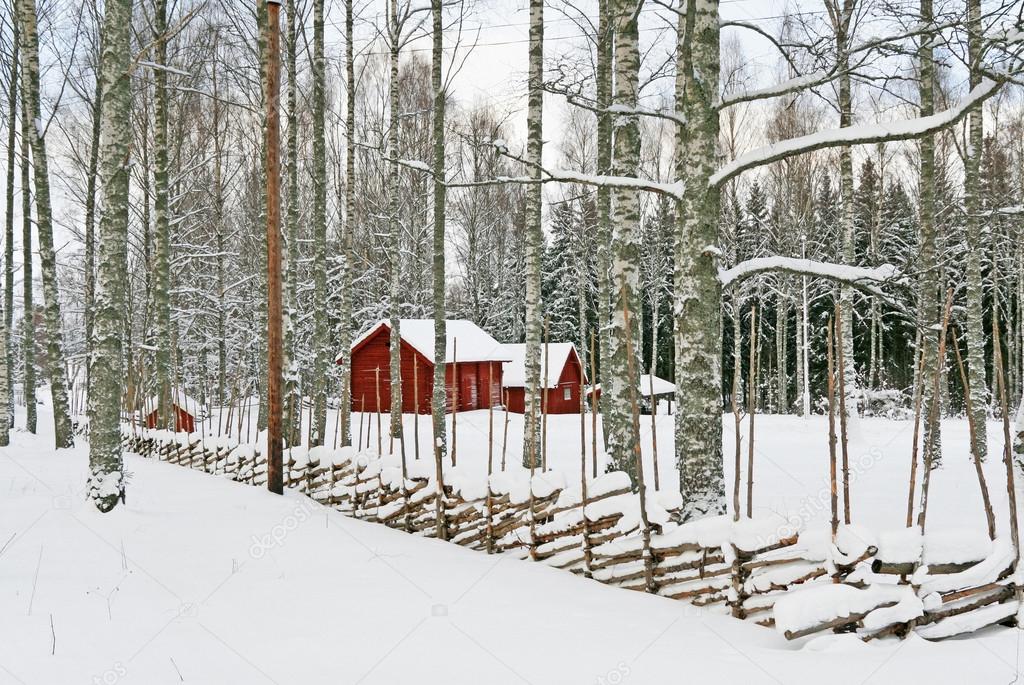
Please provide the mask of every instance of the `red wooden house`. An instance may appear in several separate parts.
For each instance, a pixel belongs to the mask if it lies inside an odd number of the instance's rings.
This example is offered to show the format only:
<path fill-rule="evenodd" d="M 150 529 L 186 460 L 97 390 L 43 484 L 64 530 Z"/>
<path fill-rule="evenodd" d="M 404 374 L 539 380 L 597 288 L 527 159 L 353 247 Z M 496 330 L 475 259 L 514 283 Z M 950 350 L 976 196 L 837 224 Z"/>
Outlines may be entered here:
<path fill-rule="evenodd" d="M 456 386 L 458 399 L 458 411 L 484 409 L 501 404 L 502 353 L 500 343 L 470 321 L 449 319 L 446 323 L 446 411 L 452 412 Z M 354 341 L 347 359 L 344 354 L 338 356 L 335 363 L 351 362 L 351 380 L 352 406 L 355 411 L 390 412 L 390 322 L 382 319 Z M 430 413 L 433 388 L 434 356 L 434 323 L 432 319 L 401 319 L 399 323 L 403 413 Z"/>
<path fill-rule="evenodd" d="M 540 371 L 543 388 L 542 400 L 548 413 L 555 414 L 580 413 L 580 387 L 586 380 L 581 361 L 572 343 L 549 343 L 547 347 L 550 357 L 547 367 L 547 377 L 544 379 L 545 363 L 545 346 L 541 344 Z M 525 391 L 526 381 L 525 358 L 526 348 L 525 344 L 509 344 L 503 346 L 503 353 L 511 360 L 504 364 L 504 376 L 503 380 L 508 410 L 517 413 L 525 413 Z"/>
<path fill-rule="evenodd" d="M 171 389 L 171 399 L 174 424 L 173 431 L 191 433 L 196 432 L 197 416 L 200 412 L 201 406 L 198 401 L 178 390 Z M 148 399 L 144 406 L 145 422 L 146 427 L 151 429 L 167 427 L 162 424 L 158 407 L 159 403 L 158 398 L 154 396 Z"/>

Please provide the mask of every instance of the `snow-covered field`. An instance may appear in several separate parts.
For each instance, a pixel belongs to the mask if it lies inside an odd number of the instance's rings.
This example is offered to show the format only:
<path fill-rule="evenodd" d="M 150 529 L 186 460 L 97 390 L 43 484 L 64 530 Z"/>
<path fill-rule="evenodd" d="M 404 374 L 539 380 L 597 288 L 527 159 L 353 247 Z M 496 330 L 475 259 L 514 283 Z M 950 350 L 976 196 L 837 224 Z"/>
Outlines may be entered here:
<path fill-rule="evenodd" d="M 929 644 L 920 638 L 865 644 L 853 636 L 829 636 L 789 643 L 772 630 L 695 609 L 684 603 L 612 588 L 539 565 L 484 554 L 343 517 L 293 493 L 282 497 L 183 468 L 128 455 L 125 468 L 131 473 L 127 506 L 102 516 L 82 501 L 87 455 L 83 447 L 56 453 L 50 448 L 49 414 L 41 412 L 41 437 L 15 432 L 12 446 L 0 451 L 0 634 L 0 683 L 489 683 L 651 683 L 674 682 L 755 683 L 1011 683 L 1018 676 L 1020 632 L 1003 628 L 988 629 L 970 638 Z M 754 504 L 815 525 L 828 519 L 825 420 L 758 416 Z M 904 523 L 911 424 L 864 418 L 852 444 L 854 520 L 878 531 Z M 929 527 L 984 527 L 976 481 L 966 450 L 966 423 L 946 423 L 944 468 L 934 478 Z M 459 463 L 483 471 L 486 462 L 487 412 L 459 415 Z M 551 417 L 549 454 L 552 465 L 579 469 L 579 416 Z M 662 486 L 672 485 L 671 417 L 658 417 Z M 995 455 L 986 466 L 1000 524 L 1005 529 L 1005 495 L 1000 461 Z M 519 417 L 511 416 L 508 460 L 518 459 Z M 732 461 L 731 417 L 724 417 L 727 463 Z M 989 426 L 994 455 L 1000 446 L 998 425 Z M 504 415 L 496 413 L 499 456 Z"/>

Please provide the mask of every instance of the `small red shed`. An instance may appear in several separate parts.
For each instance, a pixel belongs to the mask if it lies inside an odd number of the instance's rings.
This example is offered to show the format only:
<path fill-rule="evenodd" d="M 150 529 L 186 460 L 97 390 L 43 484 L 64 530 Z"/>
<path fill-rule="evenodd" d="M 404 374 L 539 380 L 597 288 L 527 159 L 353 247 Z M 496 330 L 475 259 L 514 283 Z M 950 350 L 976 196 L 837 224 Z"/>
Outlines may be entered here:
<path fill-rule="evenodd" d="M 546 406 L 546 411 L 551 414 L 580 413 L 580 394 L 581 386 L 586 380 L 581 361 L 572 343 L 548 343 L 547 347 L 550 357 L 547 367 L 547 378 L 544 380 L 545 360 L 545 345 L 541 344 L 540 371 L 544 392 L 542 399 Z M 503 346 L 503 353 L 511 360 L 504 364 L 503 381 L 509 411 L 517 413 L 525 413 L 525 397 L 526 375 L 525 363 L 526 349 L 525 344 L 508 344 Z"/>
<path fill-rule="evenodd" d="M 500 343 L 473 323 L 465 320 L 446 320 L 446 411 L 452 411 L 456 385 L 454 381 L 457 366 L 458 411 L 484 409 L 501 404 L 502 353 Z M 390 412 L 390 321 L 381 320 L 355 340 L 349 352 L 352 406 L 355 411 Z M 434 358 L 434 323 L 432 319 L 400 319 L 399 324 L 401 369 L 402 413 L 430 413 L 433 388 Z M 339 364 L 346 363 L 343 353 L 335 361 Z"/>
<path fill-rule="evenodd" d="M 171 397 L 174 421 L 174 431 L 192 433 L 196 431 L 197 417 L 201 406 L 198 401 L 179 391 L 171 389 Z M 162 427 L 158 408 L 159 404 L 159 399 L 155 396 L 148 399 L 144 407 L 146 427 L 152 429 Z"/>

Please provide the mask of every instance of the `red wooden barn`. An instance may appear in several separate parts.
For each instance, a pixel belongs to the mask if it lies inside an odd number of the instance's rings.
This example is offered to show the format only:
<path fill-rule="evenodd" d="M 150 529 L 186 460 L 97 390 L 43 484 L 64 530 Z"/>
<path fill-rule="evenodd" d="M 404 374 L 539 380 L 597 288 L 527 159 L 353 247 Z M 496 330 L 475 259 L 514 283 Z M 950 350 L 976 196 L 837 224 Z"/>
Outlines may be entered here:
<path fill-rule="evenodd" d="M 190 397 L 183 392 L 172 389 L 171 395 L 174 424 L 173 429 L 178 432 L 192 433 L 196 431 L 197 417 L 201 406 L 198 401 Z M 154 396 L 147 400 L 144 409 L 146 413 L 145 424 L 150 429 L 167 427 L 162 424 L 158 407 L 159 403 L 158 398 Z"/>
<path fill-rule="evenodd" d="M 484 409 L 501 404 L 502 353 L 500 343 L 473 323 L 465 320 L 447 320 L 446 325 L 446 411 L 452 411 L 456 385 L 453 381 L 457 372 L 458 411 Z M 391 329 L 389 320 L 382 320 L 356 339 L 350 350 L 352 407 L 355 411 L 390 412 L 390 360 L 389 349 Z M 399 324 L 403 413 L 430 413 L 433 388 L 434 356 L 434 323 L 432 319 L 400 319 Z M 345 355 L 339 355 L 335 362 L 346 363 Z M 380 400 L 377 404 L 378 388 Z"/>
<path fill-rule="evenodd" d="M 542 401 L 546 404 L 546 412 L 554 414 L 579 413 L 581 384 L 587 382 L 580 359 L 572 343 L 549 343 L 547 347 L 550 359 L 547 365 L 547 378 L 544 380 L 545 360 L 545 346 L 541 344 L 540 367 L 543 389 Z M 525 344 L 508 344 L 503 346 L 503 353 L 511 360 L 504 364 L 504 375 L 503 382 L 509 411 L 517 413 L 525 413 L 525 391 L 526 381 L 525 360 L 526 348 Z"/>

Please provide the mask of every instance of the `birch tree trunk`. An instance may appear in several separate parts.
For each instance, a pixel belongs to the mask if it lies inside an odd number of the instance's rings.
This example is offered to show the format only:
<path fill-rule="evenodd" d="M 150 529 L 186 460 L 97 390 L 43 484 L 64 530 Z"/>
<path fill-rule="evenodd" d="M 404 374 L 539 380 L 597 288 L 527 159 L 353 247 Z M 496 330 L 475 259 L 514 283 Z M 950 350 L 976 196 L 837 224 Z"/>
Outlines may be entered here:
<path fill-rule="evenodd" d="M 35 357 L 35 315 L 33 286 L 34 282 L 32 248 L 32 197 L 30 163 L 31 154 L 30 145 L 32 121 L 27 110 L 27 100 L 25 96 L 24 69 L 21 73 L 22 95 L 20 104 L 21 122 L 20 160 L 22 223 L 22 264 L 23 298 L 22 336 L 23 356 L 23 392 L 26 409 L 26 430 L 31 433 L 36 433 L 37 427 L 36 380 Z M 23 61 L 24 45 L 19 45 L 19 61 Z M 20 21 L 15 21 L 14 25 L 20 25 Z M 20 43 L 20 26 L 18 31 Z"/>
<path fill-rule="evenodd" d="M 611 11 L 611 0 L 599 0 L 599 21 L 597 41 L 596 78 L 597 133 L 597 175 L 610 175 L 612 155 L 612 116 L 609 110 L 611 103 L 613 50 L 614 46 L 614 24 Z M 597 257 L 598 290 L 597 297 L 597 330 L 599 358 L 603 366 L 609 356 L 609 339 L 606 333 L 609 323 L 612 290 L 610 280 L 611 267 L 610 248 L 612 231 L 611 214 L 611 188 L 599 184 L 596 193 L 596 201 L 598 216 Z M 608 424 L 602 421 L 603 437 L 606 445 Z M 596 384 L 599 379 L 593 378 L 590 383 Z"/>
<path fill-rule="evenodd" d="M 221 133 L 221 102 L 214 97 L 211 102 L 214 153 L 212 179 L 213 183 L 213 216 L 217 253 L 215 261 L 215 280 L 217 291 L 216 331 L 217 341 L 217 400 L 219 408 L 225 407 L 227 388 L 227 367 L 225 258 L 224 193 L 222 166 L 224 142 Z M 218 93 L 218 61 L 216 57 L 220 35 L 217 31 L 213 37 L 213 51 L 215 56 L 211 64 L 212 93 Z M 218 436 L 221 428 L 218 422 Z"/>
<path fill-rule="evenodd" d="M 53 243 L 52 215 L 47 157 L 39 97 L 40 86 L 37 25 L 35 0 L 18 0 L 18 10 L 21 38 L 22 99 L 31 125 L 28 129 L 32 152 L 37 219 L 37 228 L 44 301 L 44 319 L 47 335 L 47 361 L 53 411 L 55 443 L 57 448 L 73 447 L 74 439 L 69 410 L 66 373 L 63 351 L 62 323 L 57 280 L 56 262 Z"/>
<path fill-rule="evenodd" d="M 386 155 L 389 162 L 388 200 L 390 231 L 390 253 L 389 258 L 391 267 L 389 297 L 390 327 L 389 345 L 390 357 L 389 373 L 390 377 L 390 434 L 393 439 L 402 439 L 402 396 L 400 355 L 401 343 L 399 301 L 402 273 L 400 253 L 401 245 L 399 210 L 399 195 L 400 166 L 397 161 L 398 149 L 398 134 L 400 122 L 399 101 L 399 53 L 402 27 L 398 15 L 398 0 L 390 0 L 389 44 L 390 52 L 389 119 Z"/>
<path fill-rule="evenodd" d="M 809 357 L 810 351 L 809 316 L 808 287 L 808 280 L 806 275 L 801 276 L 801 315 L 800 319 L 801 375 L 800 385 L 801 391 L 801 412 L 804 417 L 808 417 L 811 413 Z M 806 259 L 806 234 L 802 238 L 802 257 Z"/>
<path fill-rule="evenodd" d="M 677 176 L 685 180 L 687 191 L 676 216 L 678 221 L 675 251 L 675 368 L 676 378 L 675 453 L 683 500 L 683 517 L 688 520 L 726 511 L 722 455 L 721 347 L 720 328 L 722 291 L 715 260 L 718 237 L 719 199 L 717 187 L 709 187 L 709 179 L 714 170 L 719 123 L 716 105 L 719 93 L 719 0 L 687 3 L 687 11 L 679 16 L 679 66 L 676 83 L 676 101 L 688 123 L 677 128 Z"/>
<path fill-rule="evenodd" d="M 97 69 L 95 92 L 92 107 L 92 125 L 89 162 L 84 211 L 84 307 L 86 370 L 86 383 L 89 378 L 95 303 L 95 255 L 96 191 L 100 142 L 100 117 L 102 98 L 102 81 Z"/>
<path fill-rule="evenodd" d="M 269 408 L 268 388 L 265 380 L 268 376 L 268 256 L 266 250 L 258 250 L 259 268 L 257 283 L 259 289 L 255 304 L 258 335 L 255 345 L 255 366 L 260 372 L 255 384 L 259 400 L 256 426 L 257 432 L 268 428 Z M 260 160 L 260 188 L 266 188 L 268 169 L 268 153 L 266 143 L 266 131 L 269 119 L 266 106 L 266 95 L 268 91 L 268 70 L 264 67 L 270 63 L 269 14 L 266 2 L 258 1 L 256 11 L 259 63 L 258 69 L 260 82 L 259 100 L 261 115 L 261 127 L 259 143 Z M 258 192 L 258 223 L 254 226 L 255 235 L 261 235 L 267 229 L 267 193 Z M 245 404 L 248 414 L 248 389 Z"/>
<path fill-rule="evenodd" d="M 522 459 L 526 468 L 539 466 L 540 434 L 539 404 L 540 380 L 540 350 L 542 326 L 541 279 L 541 257 L 543 242 L 541 219 L 542 209 L 542 189 L 540 184 L 543 142 L 543 93 L 542 89 L 543 71 L 544 0 L 530 0 L 529 50 L 528 54 L 527 171 L 534 182 L 526 188 L 525 233 L 525 260 L 526 264 L 525 285 L 525 408 Z"/>
<path fill-rule="evenodd" d="M 297 344 L 295 327 L 298 311 L 299 215 L 298 156 L 297 75 L 296 63 L 298 34 L 296 0 L 287 0 L 286 66 L 288 81 L 286 96 L 287 138 L 287 204 L 284 228 L 286 247 L 283 265 L 285 274 L 284 281 L 285 285 L 283 333 L 284 368 L 283 419 L 283 434 L 286 446 L 291 446 L 301 442 L 302 395 L 299 387 L 300 373 L 297 355 Z"/>
<path fill-rule="evenodd" d="M 630 351 L 641 350 L 638 319 L 640 310 L 639 291 L 640 215 L 639 195 L 637 189 L 615 186 L 611 193 L 613 213 L 611 288 L 613 306 L 608 328 L 608 356 L 604 361 L 602 392 L 607 451 L 611 469 L 627 471 L 636 484 L 636 447 L 639 440 L 632 419 L 631 399 L 638 385 L 637 369 L 642 363 L 629 359 Z M 636 111 L 640 60 L 638 40 L 638 16 L 641 3 L 636 0 L 613 0 L 615 28 L 615 78 L 613 107 L 626 111 Z M 640 148 L 638 115 L 621 113 L 615 116 L 612 174 L 627 177 L 637 176 Z"/>
<path fill-rule="evenodd" d="M 0 328 L 0 447 L 9 446 L 10 415 L 8 411 L 8 406 L 10 402 L 9 368 L 8 345 L 8 328 L 5 322 Z M 6 317 L 6 308 L 0 315 Z"/>
<path fill-rule="evenodd" d="M 9 73 L 8 94 L 8 121 L 6 195 L 4 271 L 4 301 L 3 326 L 8 345 L 10 346 L 13 320 L 14 284 L 14 203 L 17 117 L 20 39 L 16 21 L 13 25 L 11 68 Z M 7 400 L 2 409 L 7 417 L 10 426 L 13 426 L 13 363 L 7 358 L 6 363 L 6 379 L 8 390 Z"/>
<path fill-rule="evenodd" d="M 659 334 L 660 304 L 660 286 L 653 289 L 653 295 L 651 303 L 651 354 L 649 372 L 652 382 L 657 373 Z M 649 398 L 651 413 L 657 415 L 657 396 L 652 393 Z M 650 388 L 641 388 L 641 390 L 649 390 Z"/>
<path fill-rule="evenodd" d="M 101 75 L 104 95 L 101 111 L 102 143 L 100 157 L 100 169 L 103 190 L 99 234 L 99 264 L 90 384 L 88 396 L 90 424 L 90 458 L 89 497 L 101 512 L 114 509 L 124 489 L 120 427 L 121 402 L 123 389 L 122 336 L 125 328 L 128 214 L 128 192 L 131 131 L 130 49 L 130 28 L 132 24 L 132 0 L 107 0 L 104 12 L 105 40 L 103 48 Z"/>
<path fill-rule="evenodd" d="M 171 344 L 170 249 L 168 141 L 168 95 L 166 70 L 158 67 L 154 70 L 154 116 L 153 145 L 154 167 L 153 177 L 154 191 L 154 226 L 155 230 L 152 286 L 154 354 L 154 369 L 158 414 L 161 428 L 174 430 L 171 384 Z M 167 0 L 155 0 L 153 24 L 156 63 L 162 67 L 167 63 Z"/>
<path fill-rule="evenodd" d="M 324 445 L 326 431 L 327 387 L 330 360 L 329 355 L 330 344 L 327 287 L 327 215 L 326 200 L 327 178 L 325 131 L 326 99 L 324 40 L 324 0 L 313 0 L 313 27 L 314 31 L 312 75 L 313 123 L 313 243 L 314 321 L 313 342 L 315 354 L 313 374 L 314 392 L 310 432 L 310 445 Z"/>
<path fill-rule="evenodd" d="M 935 136 L 927 135 L 920 139 L 920 179 L 919 200 L 920 262 L 918 327 L 921 332 L 923 363 L 920 385 L 922 396 L 922 407 L 931 407 L 933 399 L 936 374 L 942 373 L 935 356 L 941 324 L 940 297 L 940 269 L 937 258 L 935 216 Z M 922 35 L 918 52 L 920 117 L 931 116 L 934 112 L 934 92 L 935 68 L 931 34 Z M 941 423 L 938 416 L 933 416 L 931 411 L 924 411 L 924 438 L 926 447 L 922 453 L 930 453 L 935 466 L 941 462 Z M 920 0 L 921 25 L 930 25 L 934 20 L 932 0 Z"/>
<path fill-rule="evenodd" d="M 986 408 L 989 402 L 985 370 L 985 336 L 983 318 L 983 286 L 981 264 L 984 245 L 979 217 L 980 166 L 983 142 L 983 105 L 978 105 L 969 115 L 968 136 L 965 164 L 965 228 L 967 248 L 966 263 L 966 302 L 965 331 L 967 346 L 967 376 L 970 389 L 974 428 L 974 454 L 982 461 L 987 455 L 986 422 Z M 982 35 L 980 0 L 968 0 L 968 58 L 970 69 L 970 87 L 974 89 L 981 81 L 980 68 Z"/>
<path fill-rule="evenodd" d="M 446 375 L 446 302 L 445 261 L 445 207 L 446 203 L 444 131 L 446 94 L 442 77 L 443 45 L 442 0 L 432 0 L 432 50 L 431 83 L 434 100 L 433 105 L 433 215 L 432 270 L 434 328 L 434 360 L 432 397 L 431 401 L 433 433 L 436 459 L 444 459 L 447 455 L 447 439 L 445 425 L 446 391 L 445 381 Z"/>
<path fill-rule="evenodd" d="M 788 398 L 788 376 L 787 371 L 788 349 L 788 338 L 787 333 L 788 317 L 789 279 L 782 274 L 776 310 L 775 350 L 776 354 L 776 391 L 777 413 L 788 414 L 790 410 Z"/>
<path fill-rule="evenodd" d="M 355 109 L 356 83 L 354 70 L 353 15 L 353 0 L 345 0 L 346 70 L 346 129 L 345 232 L 341 257 L 341 271 L 340 276 L 343 290 L 340 303 L 339 345 L 345 356 L 341 369 L 341 380 L 339 416 L 342 446 L 351 446 L 351 368 L 349 355 L 352 339 L 352 278 L 351 274 L 352 238 L 356 226 L 355 179 Z"/>
<path fill-rule="evenodd" d="M 883 348 L 884 332 L 882 322 L 881 304 L 878 297 L 870 295 L 870 362 L 866 386 L 875 389 L 882 388 L 884 363 Z M 879 160 L 877 181 L 873 201 L 873 209 L 869 239 L 869 264 L 873 267 L 880 265 L 880 235 L 882 220 L 882 210 L 886 189 L 885 153 L 884 144 L 880 143 L 876 147 Z"/>
<path fill-rule="evenodd" d="M 838 104 L 840 117 L 839 128 L 846 128 L 852 125 L 852 97 L 849 64 L 850 29 L 857 0 L 830 0 L 827 6 L 833 25 L 836 43 L 837 65 L 840 71 L 838 79 Z M 839 148 L 841 209 L 840 220 L 842 235 L 842 263 L 849 265 L 855 265 L 855 233 L 854 180 L 852 149 L 849 145 Z M 855 417 L 859 414 L 858 383 L 855 363 L 853 338 L 854 304 L 852 287 L 845 283 L 840 286 L 840 299 L 843 316 L 842 342 L 844 363 L 846 412 L 849 417 Z"/>
<path fill-rule="evenodd" d="M 3 309 L 0 313 L 0 446 L 9 446 L 9 431 L 12 426 L 12 365 L 8 352 L 12 324 L 13 292 L 13 244 L 14 232 L 13 225 L 14 211 L 15 155 L 17 112 L 17 89 L 19 66 L 19 36 L 15 28 L 13 39 L 11 67 L 8 86 L 8 121 L 6 195 Z"/>

